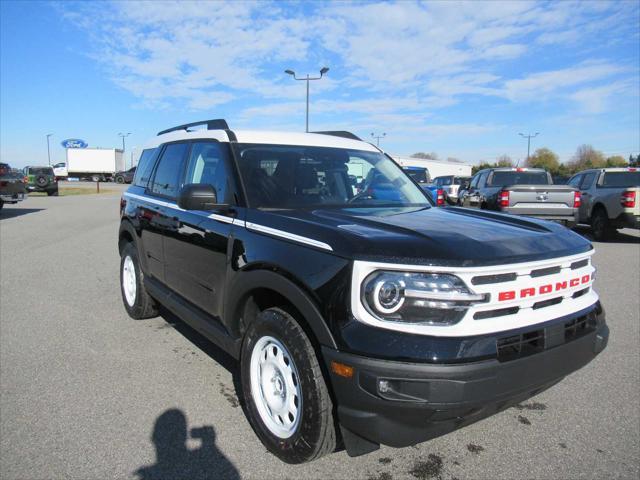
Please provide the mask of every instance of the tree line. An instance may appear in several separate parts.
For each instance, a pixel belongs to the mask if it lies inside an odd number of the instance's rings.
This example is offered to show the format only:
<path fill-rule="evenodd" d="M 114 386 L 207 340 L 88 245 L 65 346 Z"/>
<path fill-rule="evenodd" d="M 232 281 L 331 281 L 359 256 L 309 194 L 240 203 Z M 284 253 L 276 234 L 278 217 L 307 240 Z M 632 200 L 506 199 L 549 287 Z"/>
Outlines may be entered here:
<path fill-rule="evenodd" d="M 590 145 L 585 144 L 578 147 L 575 153 L 569 162 L 561 163 L 557 154 L 550 149 L 545 147 L 537 149 L 525 162 L 524 166 L 532 168 L 543 168 L 550 172 L 553 176 L 558 176 L 565 177 L 570 176 L 580 171 L 592 168 L 619 167 L 639 166 L 640 162 L 640 154 L 635 156 L 631 155 L 626 159 L 620 155 L 616 155 L 607 157 L 600 151 L 595 149 Z M 473 167 L 472 172 L 474 174 L 478 171 L 486 168 L 505 167 L 512 167 L 516 165 L 508 155 L 499 156 L 494 163 L 485 162 Z"/>

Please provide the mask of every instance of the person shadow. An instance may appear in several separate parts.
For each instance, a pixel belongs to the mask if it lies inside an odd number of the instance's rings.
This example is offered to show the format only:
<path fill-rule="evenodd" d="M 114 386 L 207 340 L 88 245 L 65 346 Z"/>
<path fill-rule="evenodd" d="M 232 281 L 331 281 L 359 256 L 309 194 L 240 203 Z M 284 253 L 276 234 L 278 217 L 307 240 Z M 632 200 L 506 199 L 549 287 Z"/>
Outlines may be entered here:
<path fill-rule="evenodd" d="M 215 445 L 215 429 L 211 426 L 204 426 L 197 428 L 192 428 L 189 433 L 192 439 L 197 439 L 201 442 L 199 448 L 191 449 L 187 448 L 187 419 L 182 411 L 174 408 L 166 411 L 157 418 L 151 438 L 154 444 L 156 452 L 156 464 L 141 467 L 133 473 L 141 480 L 177 480 L 218 479 L 239 480 L 240 476 L 236 468 Z"/>

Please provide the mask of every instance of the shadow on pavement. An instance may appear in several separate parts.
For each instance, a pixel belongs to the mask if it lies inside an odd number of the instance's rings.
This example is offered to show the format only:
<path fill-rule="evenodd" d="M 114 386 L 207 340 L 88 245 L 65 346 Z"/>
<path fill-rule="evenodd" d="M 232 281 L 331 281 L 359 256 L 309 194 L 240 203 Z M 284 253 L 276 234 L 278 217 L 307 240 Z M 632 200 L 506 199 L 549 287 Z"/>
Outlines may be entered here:
<path fill-rule="evenodd" d="M 20 216 L 45 210 L 40 208 L 13 208 L 5 206 L 0 211 L 0 220 L 4 220 L 10 218 L 18 217 Z"/>
<path fill-rule="evenodd" d="M 155 423 L 151 438 L 156 450 L 156 464 L 141 467 L 133 473 L 141 480 L 177 480 L 219 479 L 232 480 L 239 479 L 240 475 L 235 467 L 215 445 L 215 431 L 213 426 L 204 426 L 188 430 L 187 418 L 181 410 L 175 408 L 167 410 L 158 417 Z M 188 433 L 192 439 L 200 440 L 200 447 L 191 450 L 187 446 Z"/>
<path fill-rule="evenodd" d="M 178 332 L 214 361 L 231 373 L 237 402 L 246 415 L 244 398 L 241 381 L 239 363 L 234 358 L 198 332 L 182 321 L 175 315 L 160 305 L 159 315 Z"/>

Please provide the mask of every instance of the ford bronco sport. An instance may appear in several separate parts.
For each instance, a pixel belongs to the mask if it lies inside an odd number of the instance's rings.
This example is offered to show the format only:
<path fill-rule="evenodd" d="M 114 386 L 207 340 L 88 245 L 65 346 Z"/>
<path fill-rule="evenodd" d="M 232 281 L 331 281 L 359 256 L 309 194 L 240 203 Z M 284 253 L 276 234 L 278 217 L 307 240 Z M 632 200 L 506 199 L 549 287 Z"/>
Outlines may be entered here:
<path fill-rule="evenodd" d="M 155 316 L 160 303 L 239 360 L 241 391 L 249 422 L 264 445 L 286 463 L 311 461 L 343 445 L 351 456 L 367 453 L 383 444 L 398 447 L 413 445 L 482 419 L 541 392 L 591 361 L 607 345 L 608 333 L 604 312 L 593 289 L 592 244 L 573 232 L 552 222 L 455 207 L 437 209 L 418 185 L 382 151 L 347 132 L 285 133 L 230 130 L 223 119 L 179 126 L 159 133 L 144 149 L 133 183 L 122 196 L 118 246 L 121 258 L 120 278 L 124 308 L 134 320 Z M 372 169 L 398 190 L 395 196 L 359 190 L 349 178 L 366 177 Z M 191 130 L 202 123 L 207 129 Z"/>

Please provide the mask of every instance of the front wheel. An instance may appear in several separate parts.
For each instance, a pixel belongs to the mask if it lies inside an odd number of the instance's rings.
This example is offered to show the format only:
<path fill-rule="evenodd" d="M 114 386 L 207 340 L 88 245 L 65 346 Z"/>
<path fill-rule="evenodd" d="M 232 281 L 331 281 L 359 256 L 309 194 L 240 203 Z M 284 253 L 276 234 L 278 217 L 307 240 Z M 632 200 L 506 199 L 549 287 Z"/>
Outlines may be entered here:
<path fill-rule="evenodd" d="M 125 182 L 124 177 L 120 176 L 116 176 L 115 179 L 116 183 L 120 184 L 124 184 Z"/>
<path fill-rule="evenodd" d="M 266 448 L 283 461 L 289 463 L 302 463 L 313 460 L 333 451 L 336 445 L 336 434 L 332 402 L 312 344 L 302 328 L 288 312 L 278 308 L 270 308 L 260 313 L 248 329 L 243 342 L 241 358 L 241 380 L 249 420 L 254 430 Z"/>
<path fill-rule="evenodd" d="M 140 268 L 137 251 L 133 243 L 127 243 L 123 249 L 121 255 L 120 269 L 121 289 L 122 297 L 125 308 L 130 317 L 136 319 L 143 319 L 157 316 L 157 305 L 153 298 L 148 294 L 144 284 L 144 279 L 143 274 Z"/>

